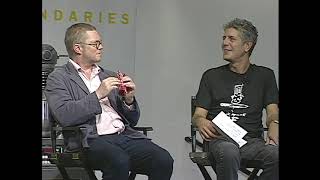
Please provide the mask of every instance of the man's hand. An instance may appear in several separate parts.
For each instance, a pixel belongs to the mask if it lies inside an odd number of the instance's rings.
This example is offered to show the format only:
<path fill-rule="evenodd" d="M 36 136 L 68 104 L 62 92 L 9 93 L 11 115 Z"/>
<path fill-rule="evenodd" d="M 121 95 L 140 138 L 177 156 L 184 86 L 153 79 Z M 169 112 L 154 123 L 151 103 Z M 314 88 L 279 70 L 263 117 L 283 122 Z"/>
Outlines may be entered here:
<path fill-rule="evenodd" d="M 277 104 L 268 104 L 266 108 L 266 113 L 267 117 L 266 124 L 268 128 L 268 131 L 266 139 L 266 144 L 278 145 L 278 140 L 279 124 L 279 109 Z"/>
<path fill-rule="evenodd" d="M 134 100 L 134 96 L 136 88 L 135 84 L 129 76 L 124 76 L 122 80 L 123 80 L 124 84 L 125 85 L 127 89 L 127 93 L 124 96 L 124 97 L 126 104 L 131 104 Z"/>
<path fill-rule="evenodd" d="M 199 130 L 199 132 L 201 136 L 204 140 L 209 141 L 212 139 L 217 137 L 220 136 L 220 135 L 214 127 L 212 122 L 209 120 L 202 118 L 197 120 L 197 126 Z"/>
<path fill-rule="evenodd" d="M 213 122 L 212 122 L 204 117 L 207 117 L 208 112 L 209 111 L 201 107 L 196 107 L 193 117 L 193 122 L 198 128 L 199 132 L 201 136 L 204 140 L 209 141 L 212 139 L 217 137 L 220 136 L 220 135 L 214 127 Z"/>
<path fill-rule="evenodd" d="M 109 77 L 105 79 L 101 82 L 101 83 L 97 90 L 96 91 L 97 96 L 99 100 L 107 96 L 113 89 L 118 88 L 119 83 L 120 85 L 120 80 L 118 78 L 114 77 Z"/>
<path fill-rule="evenodd" d="M 279 144 L 278 135 L 279 130 L 278 129 L 278 124 L 276 123 L 271 122 L 269 126 L 269 127 L 266 139 L 266 144 L 277 145 Z"/>

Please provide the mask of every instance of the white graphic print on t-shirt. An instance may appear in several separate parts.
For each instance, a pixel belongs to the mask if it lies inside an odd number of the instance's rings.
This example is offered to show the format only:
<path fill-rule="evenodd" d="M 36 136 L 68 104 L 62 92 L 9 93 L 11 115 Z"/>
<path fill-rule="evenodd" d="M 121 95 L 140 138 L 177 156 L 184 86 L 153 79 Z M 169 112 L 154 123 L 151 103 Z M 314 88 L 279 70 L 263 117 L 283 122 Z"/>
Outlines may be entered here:
<path fill-rule="evenodd" d="M 240 109 L 240 108 L 244 109 L 249 107 L 249 106 L 245 104 L 241 104 L 241 102 L 244 96 L 242 93 L 243 88 L 244 84 L 239 84 L 241 85 L 235 85 L 234 88 L 234 92 L 232 96 L 231 94 L 231 103 L 220 103 L 220 106 L 225 107 L 226 107 L 230 108 L 230 112 L 228 112 L 225 114 L 229 116 L 231 120 L 236 121 L 238 120 L 241 115 L 242 117 L 246 116 L 246 113 L 233 113 L 234 109 Z"/>

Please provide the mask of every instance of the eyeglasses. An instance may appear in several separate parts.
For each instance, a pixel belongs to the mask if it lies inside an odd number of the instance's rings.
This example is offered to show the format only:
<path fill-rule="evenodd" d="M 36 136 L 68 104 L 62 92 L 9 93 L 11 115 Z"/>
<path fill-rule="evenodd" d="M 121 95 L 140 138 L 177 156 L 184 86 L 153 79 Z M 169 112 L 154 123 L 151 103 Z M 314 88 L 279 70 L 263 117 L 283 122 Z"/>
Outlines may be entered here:
<path fill-rule="evenodd" d="M 97 49 L 99 49 L 100 45 L 102 45 L 102 42 L 101 41 L 97 41 L 94 43 L 87 43 L 79 42 L 79 44 L 83 44 L 92 46 L 96 48 Z"/>

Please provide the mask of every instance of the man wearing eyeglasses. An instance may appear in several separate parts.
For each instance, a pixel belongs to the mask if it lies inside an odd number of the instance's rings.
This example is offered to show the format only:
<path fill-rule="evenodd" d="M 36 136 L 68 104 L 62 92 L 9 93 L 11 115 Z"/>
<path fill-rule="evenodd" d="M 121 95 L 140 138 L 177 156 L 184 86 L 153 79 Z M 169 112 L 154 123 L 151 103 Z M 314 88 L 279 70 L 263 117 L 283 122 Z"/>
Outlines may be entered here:
<path fill-rule="evenodd" d="M 50 111 L 54 118 L 63 127 L 71 126 L 86 127 L 87 131 L 84 135 L 83 144 L 89 146 L 88 155 L 88 159 L 91 166 L 95 169 L 101 169 L 103 180 L 127 180 L 129 171 L 133 171 L 138 173 L 147 175 L 151 180 L 169 180 L 172 174 L 173 160 L 170 154 L 164 149 L 154 143 L 143 134 L 130 128 L 137 124 L 140 114 L 139 107 L 134 95 L 136 88 L 135 84 L 129 76 L 125 76 L 121 79 L 118 78 L 116 73 L 105 69 L 96 64 L 101 61 L 103 47 L 101 37 L 95 27 L 89 24 L 83 23 L 77 23 L 68 28 L 65 35 L 65 44 L 70 59 L 62 68 L 56 69 L 48 76 L 45 92 Z M 70 137 L 64 137 L 66 144 L 67 150 L 76 150 L 80 145 Z M 124 94 L 119 94 L 119 87 L 121 83 L 126 86 L 128 91 Z"/>

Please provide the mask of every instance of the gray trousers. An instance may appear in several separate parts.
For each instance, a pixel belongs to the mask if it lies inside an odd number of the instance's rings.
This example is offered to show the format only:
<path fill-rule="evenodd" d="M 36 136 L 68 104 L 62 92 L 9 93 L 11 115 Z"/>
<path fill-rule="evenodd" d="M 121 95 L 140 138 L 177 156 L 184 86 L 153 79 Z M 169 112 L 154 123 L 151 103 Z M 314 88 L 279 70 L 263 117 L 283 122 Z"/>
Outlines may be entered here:
<path fill-rule="evenodd" d="M 270 145 L 265 145 L 265 142 L 263 138 L 256 138 L 244 137 L 248 144 L 246 144 L 240 148 L 232 142 L 231 142 L 224 138 L 218 138 L 213 140 L 209 142 L 209 150 L 212 154 L 216 162 L 216 170 L 217 180 L 238 180 L 238 171 L 240 167 L 240 159 L 245 158 L 249 160 L 263 160 L 263 171 L 260 175 L 259 180 L 279 180 L 279 165 L 278 150 L 278 146 Z"/>

